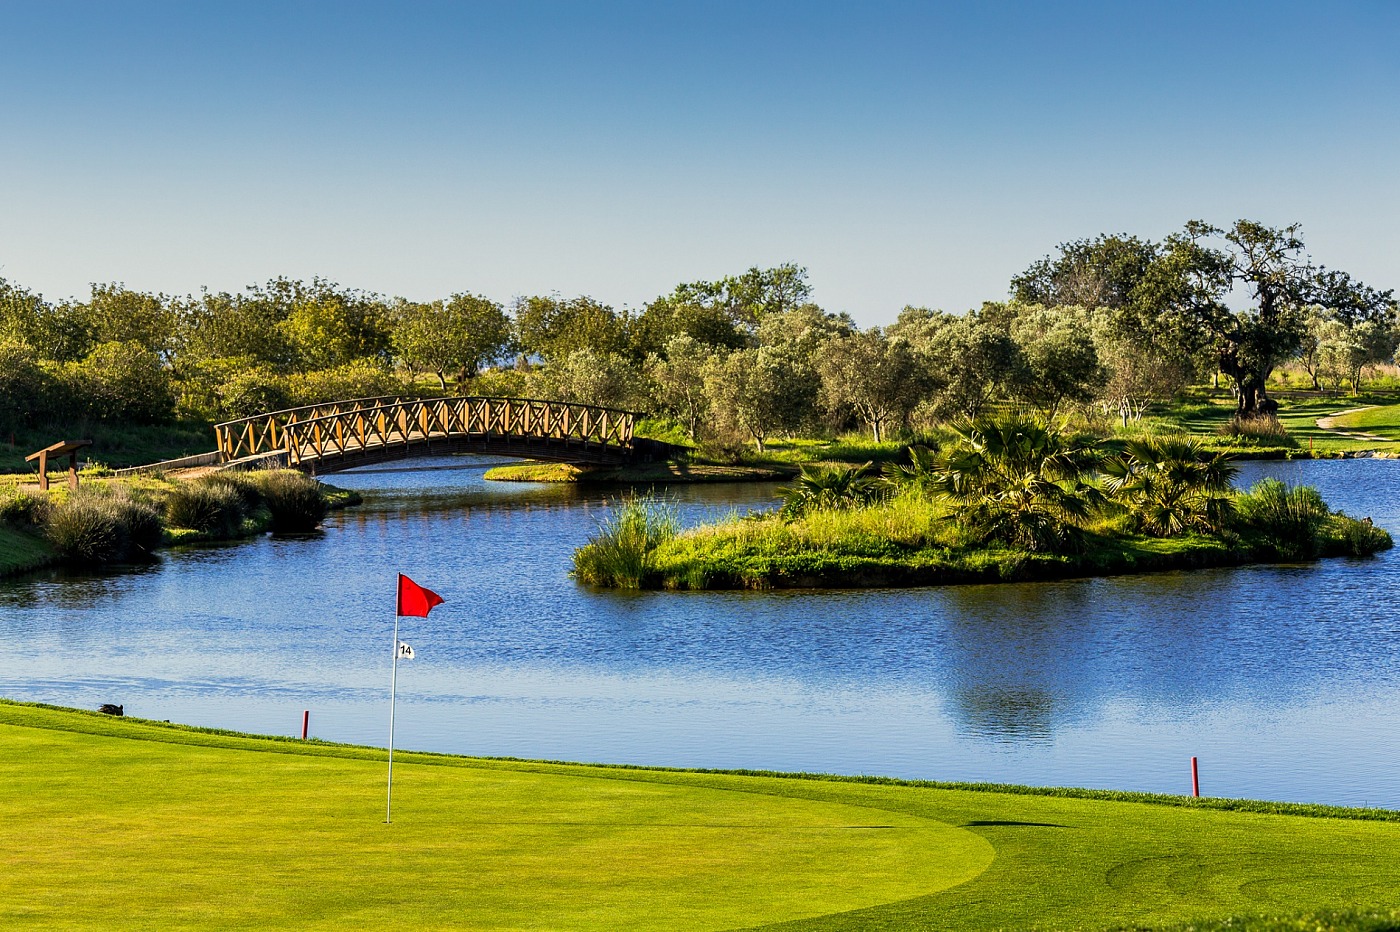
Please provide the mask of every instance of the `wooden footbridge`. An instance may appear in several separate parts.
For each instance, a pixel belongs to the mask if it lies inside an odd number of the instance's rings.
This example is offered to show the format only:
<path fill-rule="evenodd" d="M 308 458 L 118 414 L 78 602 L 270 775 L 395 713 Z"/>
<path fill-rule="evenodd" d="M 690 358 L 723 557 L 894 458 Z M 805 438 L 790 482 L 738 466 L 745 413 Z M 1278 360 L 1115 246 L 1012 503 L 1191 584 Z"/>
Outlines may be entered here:
<path fill-rule="evenodd" d="M 632 437 L 636 413 L 581 404 L 517 398 L 459 397 L 408 400 L 395 397 L 379 397 L 300 407 L 216 425 L 220 462 L 281 466 L 312 472 L 328 472 L 404 458 L 455 453 L 478 453 L 582 464 L 615 465 L 650 458 L 649 443 Z"/>

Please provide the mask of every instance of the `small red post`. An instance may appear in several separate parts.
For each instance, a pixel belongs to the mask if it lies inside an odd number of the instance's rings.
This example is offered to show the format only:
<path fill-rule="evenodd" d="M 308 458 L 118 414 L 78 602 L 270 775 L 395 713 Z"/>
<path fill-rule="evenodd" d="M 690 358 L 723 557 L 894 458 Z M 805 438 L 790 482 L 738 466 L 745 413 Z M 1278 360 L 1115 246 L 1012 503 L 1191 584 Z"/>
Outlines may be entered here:
<path fill-rule="evenodd" d="M 1200 797 L 1198 769 L 1198 760 L 1196 756 L 1191 757 L 1191 769 L 1192 781 L 1193 797 Z"/>
<path fill-rule="evenodd" d="M 308 736 L 309 722 L 309 710 L 304 710 L 303 714 L 301 739 L 306 740 Z M 1193 767 L 1194 765 L 1194 757 L 1193 759 Z"/>

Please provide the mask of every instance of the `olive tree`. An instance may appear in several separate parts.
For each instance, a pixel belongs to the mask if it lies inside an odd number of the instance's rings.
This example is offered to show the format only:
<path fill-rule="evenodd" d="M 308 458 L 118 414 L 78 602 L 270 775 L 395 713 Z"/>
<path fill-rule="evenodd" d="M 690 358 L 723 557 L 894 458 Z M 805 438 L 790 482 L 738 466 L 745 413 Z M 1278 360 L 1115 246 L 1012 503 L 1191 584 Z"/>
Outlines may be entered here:
<path fill-rule="evenodd" d="M 871 431 L 875 442 L 882 442 L 889 427 L 903 423 L 928 392 L 932 381 L 926 367 L 907 341 L 889 338 L 876 327 L 866 331 L 827 341 L 822 347 L 817 358 L 817 367 L 821 377 L 823 402 L 829 410 L 853 412 Z"/>
<path fill-rule="evenodd" d="M 454 373 L 460 384 L 477 375 L 483 365 L 503 355 L 512 343 L 510 321 L 501 305 L 479 295 L 456 294 L 447 300 L 423 303 L 400 302 L 396 308 L 391 338 L 396 355 L 412 371 L 420 369 L 431 372 L 437 377 L 441 390 L 447 390 L 446 373 Z"/>
<path fill-rule="evenodd" d="M 1034 406 L 1048 420 L 1053 419 L 1065 404 L 1082 404 L 1091 401 L 1108 380 L 1090 332 L 1088 313 L 1082 307 L 1045 307 L 1033 305 L 1021 309 L 1011 326 L 1011 335 L 1017 347 L 1019 359 L 1009 382 L 1013 396 Z"/>
<path fill-rule="evenodd" d="M 817 386 L 806 372 L 796 370 L 788 356 L 767 347 L 735 350 L 726 357 L 714 357 L 704 366 L 705 390 L 715 419 L 720 427 L 749 435 L 761 451 L 766 450 L 766 441 L 775 434 L 798 430 L 809 415 L 817 399 Z"/>
<path fill-rule="evenodd" d="M 710 400 L 705 389 L 705 367 L 717 354 L 715 349 L 687 335 L 676 335 L 666 344 L 664 357 L 653 355 L 648 358 L 646 369 L 653 389 L 657 409 L 680 419 L 690 440 L 699 440 L 703 423 L 709 411 Z"/>

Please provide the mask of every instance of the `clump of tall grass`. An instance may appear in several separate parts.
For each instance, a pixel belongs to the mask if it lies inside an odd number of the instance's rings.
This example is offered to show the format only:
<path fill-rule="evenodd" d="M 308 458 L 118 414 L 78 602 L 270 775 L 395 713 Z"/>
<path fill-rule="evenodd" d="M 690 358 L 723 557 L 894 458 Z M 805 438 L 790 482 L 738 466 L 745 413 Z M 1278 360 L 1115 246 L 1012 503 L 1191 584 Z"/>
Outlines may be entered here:
<path fill-rule="evenodd" d="M 166 522 L 170 527 L 191 529 L 218 539 L 229 539 L 238 535 L 248 510 L 248 505 L 239 483 L 215 478 L 211 476 L 176 485 L 167 496 L 164 507 Z"/>
<path fill-rule="evenodd" d="M 1393 546 L 1393 541 L 1389 533 L 1373 524 L 1370 519 L 1359 520 L 1345 515 L 1335 514 L 1326 532 L 1335 543 L 1336 548 L 1346 555 L 1353 556 L 1369 556 Z"/>
<path fill-rule="evenodd" d="M 584 546 L 575 551 L 573 558 L 573 576 L 583 583 L 629 589 L 639 589 L 651 565 L 651 554 L 657 546 L 675 537 L 679 529 L 679 521 L 673 506 L 650 496 L 631 495 L 620 500 L 608 516 L 601 521 L 597 531 Z"/>
<path fill-rule="evenodd" d="M 271 527 L 274 533 L 306 533 L 314 530 L 321 524 L 329 510 L 329 504 L 317 481 L 299 472 L 288 470 L 254 472 L 247 474 L 246 481 L 261 497 L 271 516 Z"/>
<path fill-rule="evenodd" d="M 1289 486 L 1277 479 L 1269 478 L 1260 481 L 1236 500 L 1235 510 L 1243 530 L 1255 539 L 1255 545 L 1265 552 L 1286 560 L 1311 559 L 1319 554 L 1323 531 L 1332 515 L 1317 490 L 1309 486 Z"/>
<path fill-rule="evenodd" d="M 0 493 L 0 521 L 19 528 L 31 528 L 43 525 L 51 515 L 54 507 L 49 496 L 23 489 L 13 488 Z"/>
<path fill-rule="evenodd" d="M 46 525 L 46 534 L 57 551 L 70 562 L 91 565 L 129 561 L 147 556 L 162 542 L 163 532 L 160 514 L 154 506 L 121 484 L 84 485 L 53 511 Z"/>
<path fill-rule="evenodd" d="M 1293 447 L 1297 445 L 1277 416 L 1271 413 L 1265 413 L 1251 416 L 1233 415 L 1231 419 L 1218 428 L 1218 433 L 1238 443 L 1250 445 Z"/>

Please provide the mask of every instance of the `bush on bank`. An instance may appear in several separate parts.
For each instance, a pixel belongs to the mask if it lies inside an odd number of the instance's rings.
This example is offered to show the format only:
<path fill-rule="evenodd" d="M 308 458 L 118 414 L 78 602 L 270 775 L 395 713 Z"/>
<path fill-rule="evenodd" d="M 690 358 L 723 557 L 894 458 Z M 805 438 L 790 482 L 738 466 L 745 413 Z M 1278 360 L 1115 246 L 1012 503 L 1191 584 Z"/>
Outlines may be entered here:
<path fill-rule="evenodd" d="M 185 482 L 152 478 L 85 482 L 72 494 L 62 488 L 46 494 L 18 488 L 0 489 L 0 526 L 5 538 L 0 556 L 0 575 L 33 569 L 56 558 L 72 565 L 88 566 L 141 561 L 162 546 L 198 541 L 239 539 L 265 532 L 305 533 L 316 529 L 330 509 L 359 502 L 357 494 L 326 486 L 293 470 L 244 473 L 215 473 Z"/>

